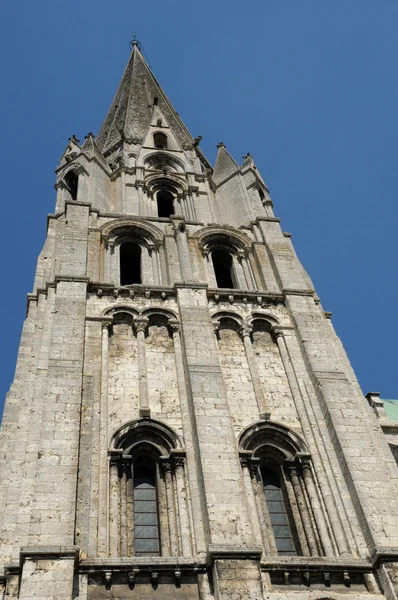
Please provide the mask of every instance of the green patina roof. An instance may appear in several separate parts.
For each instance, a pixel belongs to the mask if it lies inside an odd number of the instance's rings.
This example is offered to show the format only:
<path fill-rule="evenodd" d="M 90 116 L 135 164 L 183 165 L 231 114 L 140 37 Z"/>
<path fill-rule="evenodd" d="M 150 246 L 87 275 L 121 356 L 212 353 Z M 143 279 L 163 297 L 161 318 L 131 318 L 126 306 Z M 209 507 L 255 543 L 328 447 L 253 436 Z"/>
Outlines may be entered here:
<path fill-rule="evenodd" d="M 398 400 L 389 400 L 383 399 L 384 407 L 388 417 L 393 421 L 398 423 Z"/>

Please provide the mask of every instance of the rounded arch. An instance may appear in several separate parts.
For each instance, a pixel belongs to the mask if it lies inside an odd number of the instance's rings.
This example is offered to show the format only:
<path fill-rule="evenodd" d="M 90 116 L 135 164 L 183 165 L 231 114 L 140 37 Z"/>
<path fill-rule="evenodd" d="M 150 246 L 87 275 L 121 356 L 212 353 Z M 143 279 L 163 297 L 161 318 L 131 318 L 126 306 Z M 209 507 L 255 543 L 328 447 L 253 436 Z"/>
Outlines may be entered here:
<path fill-rule="evenodd" d="M 169 171 L 179 173 L 183 173 L 185 169 L 184 162 L 178 158 L 165 153 L 157 151 L 146 155 L 144 159 L 144 167 L 151 170 L 156 170 L 163 171 L 165 168 Z"/>
<path fill-rule="evenodd" d="M 163 234 L 157 227 L 150 223 L 142 221 L 138 219 L 121 219 L 105 224 L 102 228 L 102 236 L 106 239 L 116 241 L 120 241 L 132 237 L 146 244 L 153 244 L 158 245 L 162 243 L 163 238 Z"/>
<path fill-rule="evenodd" d="M 244 325 L 244 319 L 237 312 L 230 310 L 216 310 L 212 315 L 212 321 L 221 324 L 222 321 L 232 320 L 238 329 Z"/>
<path fill-rule="evenodd" d="M 268 322 L 271 328 L 273 328 L 278 325 L 280 324 L 278 319 L 275 315 L 268 311 L 263 310 L 265 311 L 253 311 L 250 320 L 250 324 L 253 325 L 257 321 L 264 321 Z"/>
<path fill-rule="evenodd" d="M 152 316 L 154 316 L 158 315 L 166 319 L 168 320 L 166 321 L 173 320 L 178 320 L 178 316 L 175 312 L 170 309 L 168 309 L 157 307 L 152 307 L 145 309 L 141 312 L 142 316 L 150 318 Z"/>
<path fill-rule="evenodd" d="M 139 315 L 139 311 L 128 305 L 121 304 L 116 306 L 109 306 L 102 311 L 102 316 L 108 316 L 112 317 L 112 318 L 118 314 L 125 314 L 129 315 L 129 317 L 133 318 Z"/>
<path fill-rule="evenodd" d="M 274 458 L 276 462 L 282 463 L 286 460 L 291 460 L 300 454 L 309 454 L 308 449 L 303 439 L 294 431 L 282 424 L 270 421 L 260 421 L 245 428 L 242 432 L 239 438 L 239 449 L 243 451 L 251 451 L 253 455 L 260 458 L 266 454 L 270 457 Z"/>
<path fill-rule="evenodd" d="M 167 425 L 159 421 L 148 418 L 143 419 L 133 420 L 124 424 L 117 429 L 112 436 L 110 445 L 111 449 L 122 450 L 123 454 L 130 455 L 132 452 L 136 454 L 144 447 L 150 448 L 152 453 L 156 452 L 158 456 L 168 456 L 172 450 L 182 449 L 182 444 L 176 432 Z"/>
<path fill-rule="evenodd" d="M 210 226 L 202 229 L 195 233 L 193 236 L 197 238 L 202 249 L 211 249 L 217 247 L 229 248 L 231 250 L 235 252 L 241 250 L 249 249 L 252 244 L 252 240 L 245 234 L 232 227 L 226 226 L 221 227 L 219 226 Z"/>

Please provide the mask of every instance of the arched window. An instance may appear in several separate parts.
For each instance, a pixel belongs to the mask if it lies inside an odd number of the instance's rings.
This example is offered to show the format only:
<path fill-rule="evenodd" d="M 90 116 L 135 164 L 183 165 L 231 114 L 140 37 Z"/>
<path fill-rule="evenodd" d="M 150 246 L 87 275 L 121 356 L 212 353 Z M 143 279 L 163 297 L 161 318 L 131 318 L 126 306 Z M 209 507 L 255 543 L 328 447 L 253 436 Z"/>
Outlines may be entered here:
<path fill-rule="evenodd" d="M 233 270 L 232 255 L 226 250 L 217 249 L 212 251 L 212 258 L 215 275 L 218 288 L 226 288 L 231 289 L 236 288 L 234 275 Z"/>
<path fill-rule="evenodd" d="M 167 149 L 167 137 L 164 133 L 160 132 L 156 132 L 153 136 L 153 139 L 155 148 L 160 149 Z"/>
<path fill-rule="evenodd" d="M 128 241 L 121 244 L 120 249 L 120 284 L 122 285 L 141 284 L 141 248 L 138 244 Z"/>
<path fill-rule="evenodd" d="M 266 501 L 276 545 L 278 555 L 287 556 L 295 556 L 297 553 L 292 532 L 292 529 L 290 524 L 282 486 L 280 478 L 275 472 L 267 468 L 261 469 L 261 475 Z"/>
<path fill-rule="evenodd" d="M 109 465 L 110 469 L 109 484 L 109 552 L 111 557 L 152 556 L 192 556 L 193 542 L 193 531 L 190 524 L 187 495 L 187 481 L 185 471 L 185 454 L 175 433 L 164 424 L 149 418 L 128 422 L 119 428 L 113 439 Z"/>
<path fill-rule="evenodd" d="M 316 477 L 310 456 L 304 440 L 293 430 L 281 424 L 267 420 L 256 423 L 243 431 L 240 437 L 241 461 L 245 486 L 248 498 L 252 498 L 256 510 L 251 512 L 252 524 L 263 544 L 264 551 L 272 555 L 335 556 L 332 540 L 333 533 L 328 529 L 324 512 L 321 506 L 321 491 L 316 484 Z"/>
<path fill-rule="evenodd" d="M 157 490 L 156 481 L 156 465 L 145 461 L 146 464 L 139 464 L 142 462 L 138 459 L 133 466 L 133 501 L 134 523 L 134 542 L 136 556 L 149 555 L 160 555 L 160 542 L 158 512 Z"/>
<path fill-rule="evenodd" d="M 166 190 L 159 190 L 156 195 L 157 201 L 158 215 L 159 217 L 168 218 L 174 214 L 174 206 L 173 197 L 172 193 Z"/>
<path fill-rule="evenodd" d="M 72 200 L 76 201 L 77 199 L 78 183 L 78 174 L 74 171 L 69 171 L 65 176 L 64 181 L 67 187 L 69 192 L 72 199 Z"/>

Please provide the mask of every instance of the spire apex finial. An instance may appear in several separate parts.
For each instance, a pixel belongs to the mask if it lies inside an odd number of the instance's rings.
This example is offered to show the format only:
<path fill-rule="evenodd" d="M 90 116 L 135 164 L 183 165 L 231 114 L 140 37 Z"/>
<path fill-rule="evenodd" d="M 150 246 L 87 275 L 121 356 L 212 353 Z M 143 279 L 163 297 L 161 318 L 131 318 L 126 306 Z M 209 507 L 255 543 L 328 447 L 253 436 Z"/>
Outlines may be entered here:
<path fill-rule="evenodd" d="M 140 42 L 136 39 L 136 34 L 134 31 L 133 35 L 133 39 L 130 43 L 129 45 L 131 52 L 136 45 L 140 51 L 141 50 L 141 46 Z"/>

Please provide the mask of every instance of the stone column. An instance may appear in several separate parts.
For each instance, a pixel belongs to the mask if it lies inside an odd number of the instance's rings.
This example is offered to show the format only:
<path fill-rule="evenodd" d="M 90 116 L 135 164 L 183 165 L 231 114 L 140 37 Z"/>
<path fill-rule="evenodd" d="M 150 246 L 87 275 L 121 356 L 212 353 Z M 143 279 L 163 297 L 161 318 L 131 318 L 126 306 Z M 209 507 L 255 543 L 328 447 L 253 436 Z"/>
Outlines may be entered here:
<path fill-rule="evenodd" d="M 186 229 L 186 225 L 184 221 L 179 221 L 181 222 L 174 221 L 174 230 L 179 260 L 182 281 L 192 281 L 193 277 L 192 272 L 192 268 L 190 258 L 188 239 Z"/>
<path fill-rule="evenodd" d="M 251 462 L 251 456 L 241 455 L 240 458 L 242 468 L 244 485 L 245 487 L 249 510 L 249 514 L 253 532 L 256 543 L 261 546 L 263 543 L 259 526 L 260 522 L 260 518 L 257 509 L 256 501 L 253 488 L 251 472 L 252 467 Z"/>
<path fill-rule="evenodd" d="M 246 285 L 246 289 L 251 290 L 257 289 L 255 287 L 250 267 L 250 264 L 248 263 L 247 254 L 244 252 L 240 252 L 239 255 L 239 259 L 242 266 L 243 272 L 245 277 Z"/>
<path fill-rule="evenodd" d="M 143 186 L 144 185 L 143 181 L 136 181 L 135 185 L 136 185 L 137 190 L 138 194 L 138 204 L 139 214 L 140 216 L 144 216 L 146 215 L 144 199 Z"/>
<path fill-rule="evenodd" d="M 112 456 L 110 462 L 110 508 L 109 531 L 109 555 L 113 558 L 119 556 L 119 505 L 120 501 L 119 476 L 119 456 Z"/>
<path fill-rule="evenodd" d="M 150 417 L 150 412 L 148 394 L 148 387 L 147 374 L 146 357 L 145 336 L 145 332 L 148 325 L 148 318 L 136 318 L 134 322 L 136 330 L 137 340 L 138 367 L 139 387 L 140 413 L 140 417 Z"/>
<path fill-rule="evenodd" d="M 125 167 L 122 166 L 121 169 L 121 205 L 122 211 L 120 211 L 124 214 L 127 212 L 126 207 L 126 176 Z"/>
<path fill-rule="evenodd" d="M 216 288 L 218 287 L 215 274 L 213 262 L 210 256 L 210 252 L 208 248 L 203 249 L 203 256 L 204 264 L 206 279 L 208 284 L 210 288 Z"/>
<path fill-rule="evenodd" d="M 243 290 L 249 289 L 248 288 L 245 276 L 242 265 L 240 259 L 240 255 L 239 258 L 236 254 L 232 254 L 232 262 L 236 280 L 236 288 Z"/>
<path fill-rule="evenodd" d="M 157 251 L 156 246 L 152 244 L 148 246 L 149 254 L 150 252 L 151 262 L 152 267 L 153 281 L 154 285 L 159 285 L 159 273 L 157 257 Z"/>
<path fill-rule="evenodd" d="M 301 462 L 302 472 L 304 481 L 316 523 L 323 548 L 326 556 L 333 556 L 335 555 L 331 541 L 324 513 L 320 504 L 317 491 L 314 482 L 309 460 L 305 458 Z"/>
<path fill-rule="evenodd" d="M 327 510 L 338 549 L 340 555 L 351 555 L 347 542 L 343 527 L 333 499 L 327 475 L 324 473 L 322 461 L 318 452 L 318 446 L 309 422 L 299 385 L 289 354 L 283 330 L 275 329 L 274 332 L 288 381 L 299 418 L 304 430 L 311 455 L 318 477 L 319 477 L 326 509 Z M 339 489 L 335 493 L 340 494 Z"/>
<path fill-rule="evenodd" d="M 300 514 L 304 533 L 308 543 L 309 551 L 312 556 L 317 556 L 319 552 L 313 530 L 311 518 L 307 507 L 304 495 L 302 491 L 296 467 L 294 463 L 288 463 L 288 470 L 296 498 L 297 504 Z M 301 530 L 301 524 L 299 524 L 300 528 Z"/>
<path fill-rule="evenodd" d="M 100 404 L 99 461 L 98 486 L 98 552 L 101 557 L 107 556 L 108 507 L 108 455 L 107 453 L 109 441 L 108 436 L 108 358 L 109 330 L 110 324 L 107 322 L 102 324 L 101 361 L 101 381 Z"/>
<path fill-rule="evenodd" d="M 243 326 L 239 332 L 242 338 L 246 354 L 247 361 L 255 394 L 257 402 L 260 418 L 263 419 L 269 420 L 271 416 L 265 397 L 261 380 L 259 373 L 255 356 L 252 345 L 251 339 L 252 327 L 248 326 Z"/>
<path fill-rule="evenodd" d="M 127 481 L 129 469 L 130 467 L 128 463 L 124 461 L 121 466 L 122 471 L 121 475 L 120 484 L 120 557 L 128 557 L 128 533 L 127 510 Z"/>
<path fill-rule="evenodd" d="M 187 386 L 185 376 L 185 372 L 181 344 L 180 323 L 175 320 L 170 320 L 169 325 L 171 329 L 173 338 L 177 380 L 184 435 L 187 451 L 188 478 L 190 482 L 190 490 L 194 535 L 194 539 L 197 553 L 206 553 L 206 548 L 204 536 L 202 513 L 198 483 L 195 477 L 196 470 L 195 457 L 192 451 L 193 445 L 193 439 L 191 419 L 189 412 Z"/>
<path fill-rule="evenodd" d="M 134 556 L 135 550 L 135 536 L 134 513 L 134 502 L 133 473 L 133 466 L 131 463 L 128 475 L 127 473 L 126 492 L 126 497 L 127 505 L 126 509 L 127 519 L 127 556 L 130 557 Z"/>
<path fill-rule="evenodd" d="M 160 270 L 161 274 L 160 283 L 164 285 L 168 285 L 169 281 L 168 273 L 167 268 L 167 263 L 165 253 L 165 248 L 163 243 L 159 247 L 160 266 Z"/>
<path fill-rule="evenodd" d="M 173 456 L 174 464 L 174 470 L 178 505 L 179 511 L 181 539 L 182 555 L 186 557 L 192 556 L 191 535 L 187 504 L 185 480 L 184 461 L 183 457 L 179 457 Z"/>
<path fill-rule="evenodd" d="M 88 174 L 84 167 L 81 166 L 76 169 L 76 173 L 78 177 L 77 197 L 76 201 L 81 203 L 88 202 L 86 195 L 86 186 L 87 178 Z"/>
<path fill-rule="evenodd" d="M 278 553 L 277 549 L 270 516 L 262 482 L 261 479 L 260 481 L 258 458 L 255 463 L 252 458 L 251 471 L 252 483 L 256 502 L 257 510 L 259 516 L 260 528 L 262 536 L 264 550 L 267 555 L 277 555 Z"/>
<path fill-rule="evenodd" d="M 174 497 L 174 490 L 171 465 L 169 461 L 164 461 L 162 463 L 165 479 L 168 518 L 169 528 L 170 548 L 171 556 L 179 556 L 178 534 Z"/>

